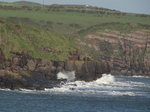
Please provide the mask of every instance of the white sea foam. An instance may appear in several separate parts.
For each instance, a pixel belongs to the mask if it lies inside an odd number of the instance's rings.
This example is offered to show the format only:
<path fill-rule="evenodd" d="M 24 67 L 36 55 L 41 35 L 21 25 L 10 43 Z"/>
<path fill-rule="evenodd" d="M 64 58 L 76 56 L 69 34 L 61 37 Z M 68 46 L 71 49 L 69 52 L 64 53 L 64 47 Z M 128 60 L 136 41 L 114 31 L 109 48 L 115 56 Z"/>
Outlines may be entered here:
<path fill-rule="evenodd" d="M 0 88 L 1 91 L 12 91 L 9 89 L 4 89 Z"/>
<path fill-rule="evenodd" d="M 60 87 L 55 87 L 51 89 L 49 89 L 45 88 L 45 91 L 39 91 L 33 90 L 21 89 L 20 93 L 21 92 L 24 93 L 28 93 L 39 94 L 37 93 L 44 94 L 66 94 L 85 95 L 104 96 L 138 96 L 149 96 L 149 92 L 144 92 L 150 87 L 150 83 L 145 83 L 141 81 L 144 80 L 150 80 L 148 79 L 143 79 L 145 78 L 139 80 L 132 77 L 125 77 L 123 76 L 115 77 L 110 74 L 103 74 L 102 77 L 94 81 L 89 82 L 81 81 L 73 81 L 75 78 L 75 73 L 73 72 L 61 72 L 57 74 L 57 78 L 60 79 L 66 79 L 68 80 L 67 83 L 62 83 L 61 82 Z M 143 91 L 143 87 L 144 89 L 145 91 Z"/>
<path fill-rule="evenodd" d="M 19 90 L 15 90 L 23 93 L 33 93 L 37 92 L 37 90 L 33 90 L 20 88 Z"/>
<path fill-rule="evenodd" d="M 115 80 L 114 76 L 113 76 L 110 74 L 103 74 L 101 78 L 100 78 L 95 81 L 94 82 L 98 84 L 110 84 L 114 82 L 115 82 Z"/>
<path fill-rule="evenodd" d="M 135 75 L 131 77 L 138 78 L 150 78 L 150 76 L 145 76 Z"/>
<path fill-rule="evenodd" d="M 114 83 L 115 79 L 114 76 L 113 76 L 110 74 L 103 74 L 102 77 L 94 81 L 89 82 L 81 81 L 75 81 L 74 84 L 78 87 L 82 87 L 86 88 L 89 87 L 90 88 L 103 86 L 105 83 L 105 85 L 109 84 Z"/>
<path fill-rule="evenodd" d="M 116 96 L 135 96 L 135 93 L 133 92 L 125 92 L 115 91 L 111 91 L 113 92 L 109 92 L 108 94 Z"/>
<path fill-rule="evenodd" d="M 75 79 L 75 71 L 69 72 L 64 72 L 66 71 L 62 72 L 59 72 L 57 75 L 57 79 L 67 79 L 67 81 L 74 81 Z"/>
<path fill-rule="evenodd" d="M 115 82 L 115 80 L 114 76 L 113 76 L 110 74 L 103 74 L 102 77 L 94 81 L 89 82 L 81 81 L 68 82 L 65 84 L 61 85 L 61 87 L 56 87 L 52 89 L 45 89 L 46 91 L 55 92 L 62 92 L 62 93 L 66 92 L 66 93 L 71 92 L 80 93 L 78 92 L 82 93 L 80 92 L 89 93 L 94 93 L 103 92 L 99 89 L 101 88 L 105 88 L 103 87 L 110 88 L 111 88 L 110 85 L 111 84 Z"/>
<path fill-rule="evenodd" d="M 105 95 L 122 96 L 133 96 L 140 95 L 141 97 L 141 92 L 140 94 L 137 90 L 137 88 L 140 88 L 149 86 L 144 84 L 144 83 L 131 80 L 127 80 L 122 77 L 120 78 L 116 78 L 110 74 L 103 74 L 102 77 L 94 81 L 89 82 L 81 81 L 68 82 L 60 86 L 62 87 L 58 88 L 58 87 L 51 89 L 46 89 L 47 92 L 59 93 L 64 94 L 75 94 L 82 95 L 80 94 L 92 95 L 90 94 L 99 95 Z M 135 90 L 137 91 L 134 91 Z"/>

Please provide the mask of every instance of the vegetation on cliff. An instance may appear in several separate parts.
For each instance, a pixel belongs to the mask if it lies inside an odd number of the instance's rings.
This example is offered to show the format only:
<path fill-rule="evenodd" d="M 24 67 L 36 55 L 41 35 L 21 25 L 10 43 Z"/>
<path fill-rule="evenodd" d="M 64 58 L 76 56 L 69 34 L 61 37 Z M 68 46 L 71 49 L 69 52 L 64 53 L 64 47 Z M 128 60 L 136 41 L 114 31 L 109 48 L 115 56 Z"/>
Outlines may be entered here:
<path fill-rule="evenodd" d="M 20 2 L 8 3 L 0 2 L 0 67 L 4 69 L 3 65 L 8 67 L 5 67 L 14 73 L 13 68 L 17 68 L 21 70 L 34 71 L 38 67 L 42 65 L 42 74 L 46 68 L 51 69 L 49 64 L 47 65 L 43 62 L 39 63 L 36 59 L 51 61 L 67 61 L 65 60 L 77 61 L 74 63 L 79 63 L 79 67 L 85 64 L 86 65 L 82 69 L 86 68 L 87 65 L 84 63 L 93 63 L 89 61 L 97 60 L 104 65 L 110 65 L 110 67 L 104 67 L 114 70 L 127 74 L 128 71 L 132 73 L 137 72 L 148 74 L 150 73 L 150 64 L 149 60 L 150 54 L 150 15 L 139 14 L 125 13 L 114 10 L 89 6 L 65 5 L 46 5 L 44 6 L 36 3 L 24 2 Z M 6 59 L 9 63 L 5 63 Z M 54 66 L 53 69 L 57 69 Z M 110 71 L 109 69 L 104 71 Z M 93 66 L 98 66 L 96 64 Z"/>
<path fill-rule="evenodd" d="M 25 52 L 35 58 L 40 58 L 46 60 L 63 60 L 67 59 L 69 50 L 70 51 L 73 51 L 75 48 L 75 46 L 72 41 L 68 40 L 70 39 L 53 31 L 50 31 L 46 29 L 44 29 L 39 26 L 33 26 L 29 24 L 15 24 L 4 19 L 0 19 L 0 47 L 3 51 L 4 54 L 6 58 L 8 58 L 12 57 L 12 53 L 15 52 Z"/>

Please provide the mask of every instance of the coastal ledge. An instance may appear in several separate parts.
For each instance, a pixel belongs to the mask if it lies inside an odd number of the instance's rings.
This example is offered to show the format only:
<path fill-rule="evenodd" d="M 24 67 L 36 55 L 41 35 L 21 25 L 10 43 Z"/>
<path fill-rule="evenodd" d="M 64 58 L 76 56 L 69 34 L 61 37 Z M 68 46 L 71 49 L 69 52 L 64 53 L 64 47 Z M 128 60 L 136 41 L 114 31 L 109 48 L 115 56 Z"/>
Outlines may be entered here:
<path fill-rule="evenodd" d="M 21 54 L 14 56 L 11 61 L 4 59 L 6 60 L 1 61 L 0 66 L 1 64 L 0 73 L 0 88 L 8 88 L 12 90 L 21 88 L 30 89 L 42 90 L 45 88 L 51 88 L 60 86 L 61 81 L 66 81 L 62 79 L 57 79 L 57 75 L 59 72 L 70 71 L 75 71 L 75 75 L 76 79 L 75 80 L 91 81 L 96 80 L 96 79 L 101 77 L 103 73 L 110 73 L 110 67 L 108 63 L 94 60 L 76 60 L 56 61 L 44 61 L 40 59 L 35 59 L 25 54 Z M 3 57 L 2 54 L 1 57 Z"/>
<path fill-rule="evenodd" d="M 57 74 L 61 72 L 70 72 L 75 71 L 75 80 L 86 81 L 86 82 L 95 80 L 103 76 L 101 75 L 103 74 L 107 74 L 111 73 L 113 75 L 122 75 L 126 76 L 137 75 L 145 75 L 149 76 L 149 73 L 145 73 L 128 70 L 126 68 L 122 69 L 119 65 L 114 68 L 108 62 L 104 61 L 97 61 L 93 59 L 75 60 L 57 61 L 58 60 L 52 61 L 45 61 L 41 59 L 36 59 L 26 54 L 22 53 L 15 53 L 11 60 L 5 59 L 5 58 L 2 52 L 0 54 L 0 88 L 4 89 L 8 88 L 12 90 L 17 89 L 19 90 L 21 88 L 35 90 L 43 90 L 47 88 L 59 87 L 61 82 L 66 82 L 66 80 L 62 79 L 58 79 Z"/>

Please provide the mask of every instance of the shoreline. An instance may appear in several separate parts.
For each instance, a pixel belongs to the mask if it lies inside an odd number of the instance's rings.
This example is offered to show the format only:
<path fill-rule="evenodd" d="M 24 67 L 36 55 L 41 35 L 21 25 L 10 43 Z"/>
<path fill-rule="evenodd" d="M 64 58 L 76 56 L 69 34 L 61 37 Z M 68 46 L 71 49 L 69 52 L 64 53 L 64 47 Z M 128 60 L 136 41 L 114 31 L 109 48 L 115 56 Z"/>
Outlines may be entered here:
<path fill-rule="evenodd" d="M 53 87 L 51 87 L 45 86 L 45 87 L 41 85 L 37 86 L 32 86 L 34 85 L 31 86 L 30 84 L 30 87 L 19 87 L 19 85 L 16 89 L 15 87 L 11 88 L 4 87 L 0 87 L 0 90 L 9 91 L 24 91 L 24 90 L 28 92 L 29 91 L 42 91 L 51 90 L 55 88 L 59 89 L 60 87 L 60 90 L 62 86 L 68 83 L 69 83 L 71 82 L 66 80 L 68 79 L 62 79 L 60 80 L 54 84 L 53 83 Z M 117 77 L 117 76 L 121 77 L 125 77 L 138 78 L 150 78 L 150 76 L 145 76 L 147 75 L 143 76 L 145 75 L 120 75 L 122 74 L 118 75 L 114 75 L 110 74 L 112 77 Z M 87 82 L 83 80 L 77 80 L 71 81 L 72 83 L 78 81 L 89 83 L 96 82 L 94 81 L 99 80 L 97 79 L 95 80 L 89 81 Z M 109 74 L 105 74 L 107 75 L 105 76 L 109 76 Z M 99 79 L 103 78 L 104 77 L 100 77 Z M 75 90 L 73 89 L 69 88 L 71 89 L 69 90 Z M 51 82 L 48 83 L 51 84 Z"/>

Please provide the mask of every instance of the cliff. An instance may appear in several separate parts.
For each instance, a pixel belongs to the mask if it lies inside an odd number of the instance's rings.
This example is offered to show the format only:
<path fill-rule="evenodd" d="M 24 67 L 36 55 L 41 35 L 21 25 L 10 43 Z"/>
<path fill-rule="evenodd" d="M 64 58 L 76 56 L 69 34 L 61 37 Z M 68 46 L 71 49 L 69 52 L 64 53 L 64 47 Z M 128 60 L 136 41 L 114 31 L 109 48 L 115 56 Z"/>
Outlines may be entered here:
<path fill-rule="evenodd" d="M 125 13 L 108 9 L 89 6 L 65 5 L 52 5 L 44 6 L 39 4 L 27 2 L 6 3 L 0 2 L 0 87 L 5 88 L 17 89 L 21 88 L 36 89 L 42 89 L 46 87 L 50 88 L 55 86 L 59 86 L 60 80 L 57 79 L 57 73 L 67 71 L 75 71 L 76 76 L 76 80 L 92 81 L 100 77 L 104 73 L 111 73 L 114 75 L 150 75 L 150 41 L 149 43 L 150 35 L 150 15 Z"/>
<path fill-rule="evenodd" d="M 15 53 L 15 54 L 11 61 L 3 60 L 3 66 L 1 70 L 0 71 L 0 86 L 1 88 L 20 89 L 18 88 L 35 89 L 42 90 L 45 88 L 53 88 L 51 87 L 61 86 L 59 85 L 61 81 L 66 81 L 63 79 L 57 79 L 57 75 L 59 72 L 68 71 L 75 71 L 76 76 L 75 74 L 76 79 L 74 80 L 79 80 L 90 81 L 95 80 L 98 78 L 100 78 L 103 73 L 109 73 L 110 71 L 110 69 L 108 63 L 100 62 L 92 60 L 80 61 L 82 60 L 77 60 L 57 61 L 44 61 L 40 59 L 36 59 L 31 57 L 26 54 L 22 53 Z"/>

